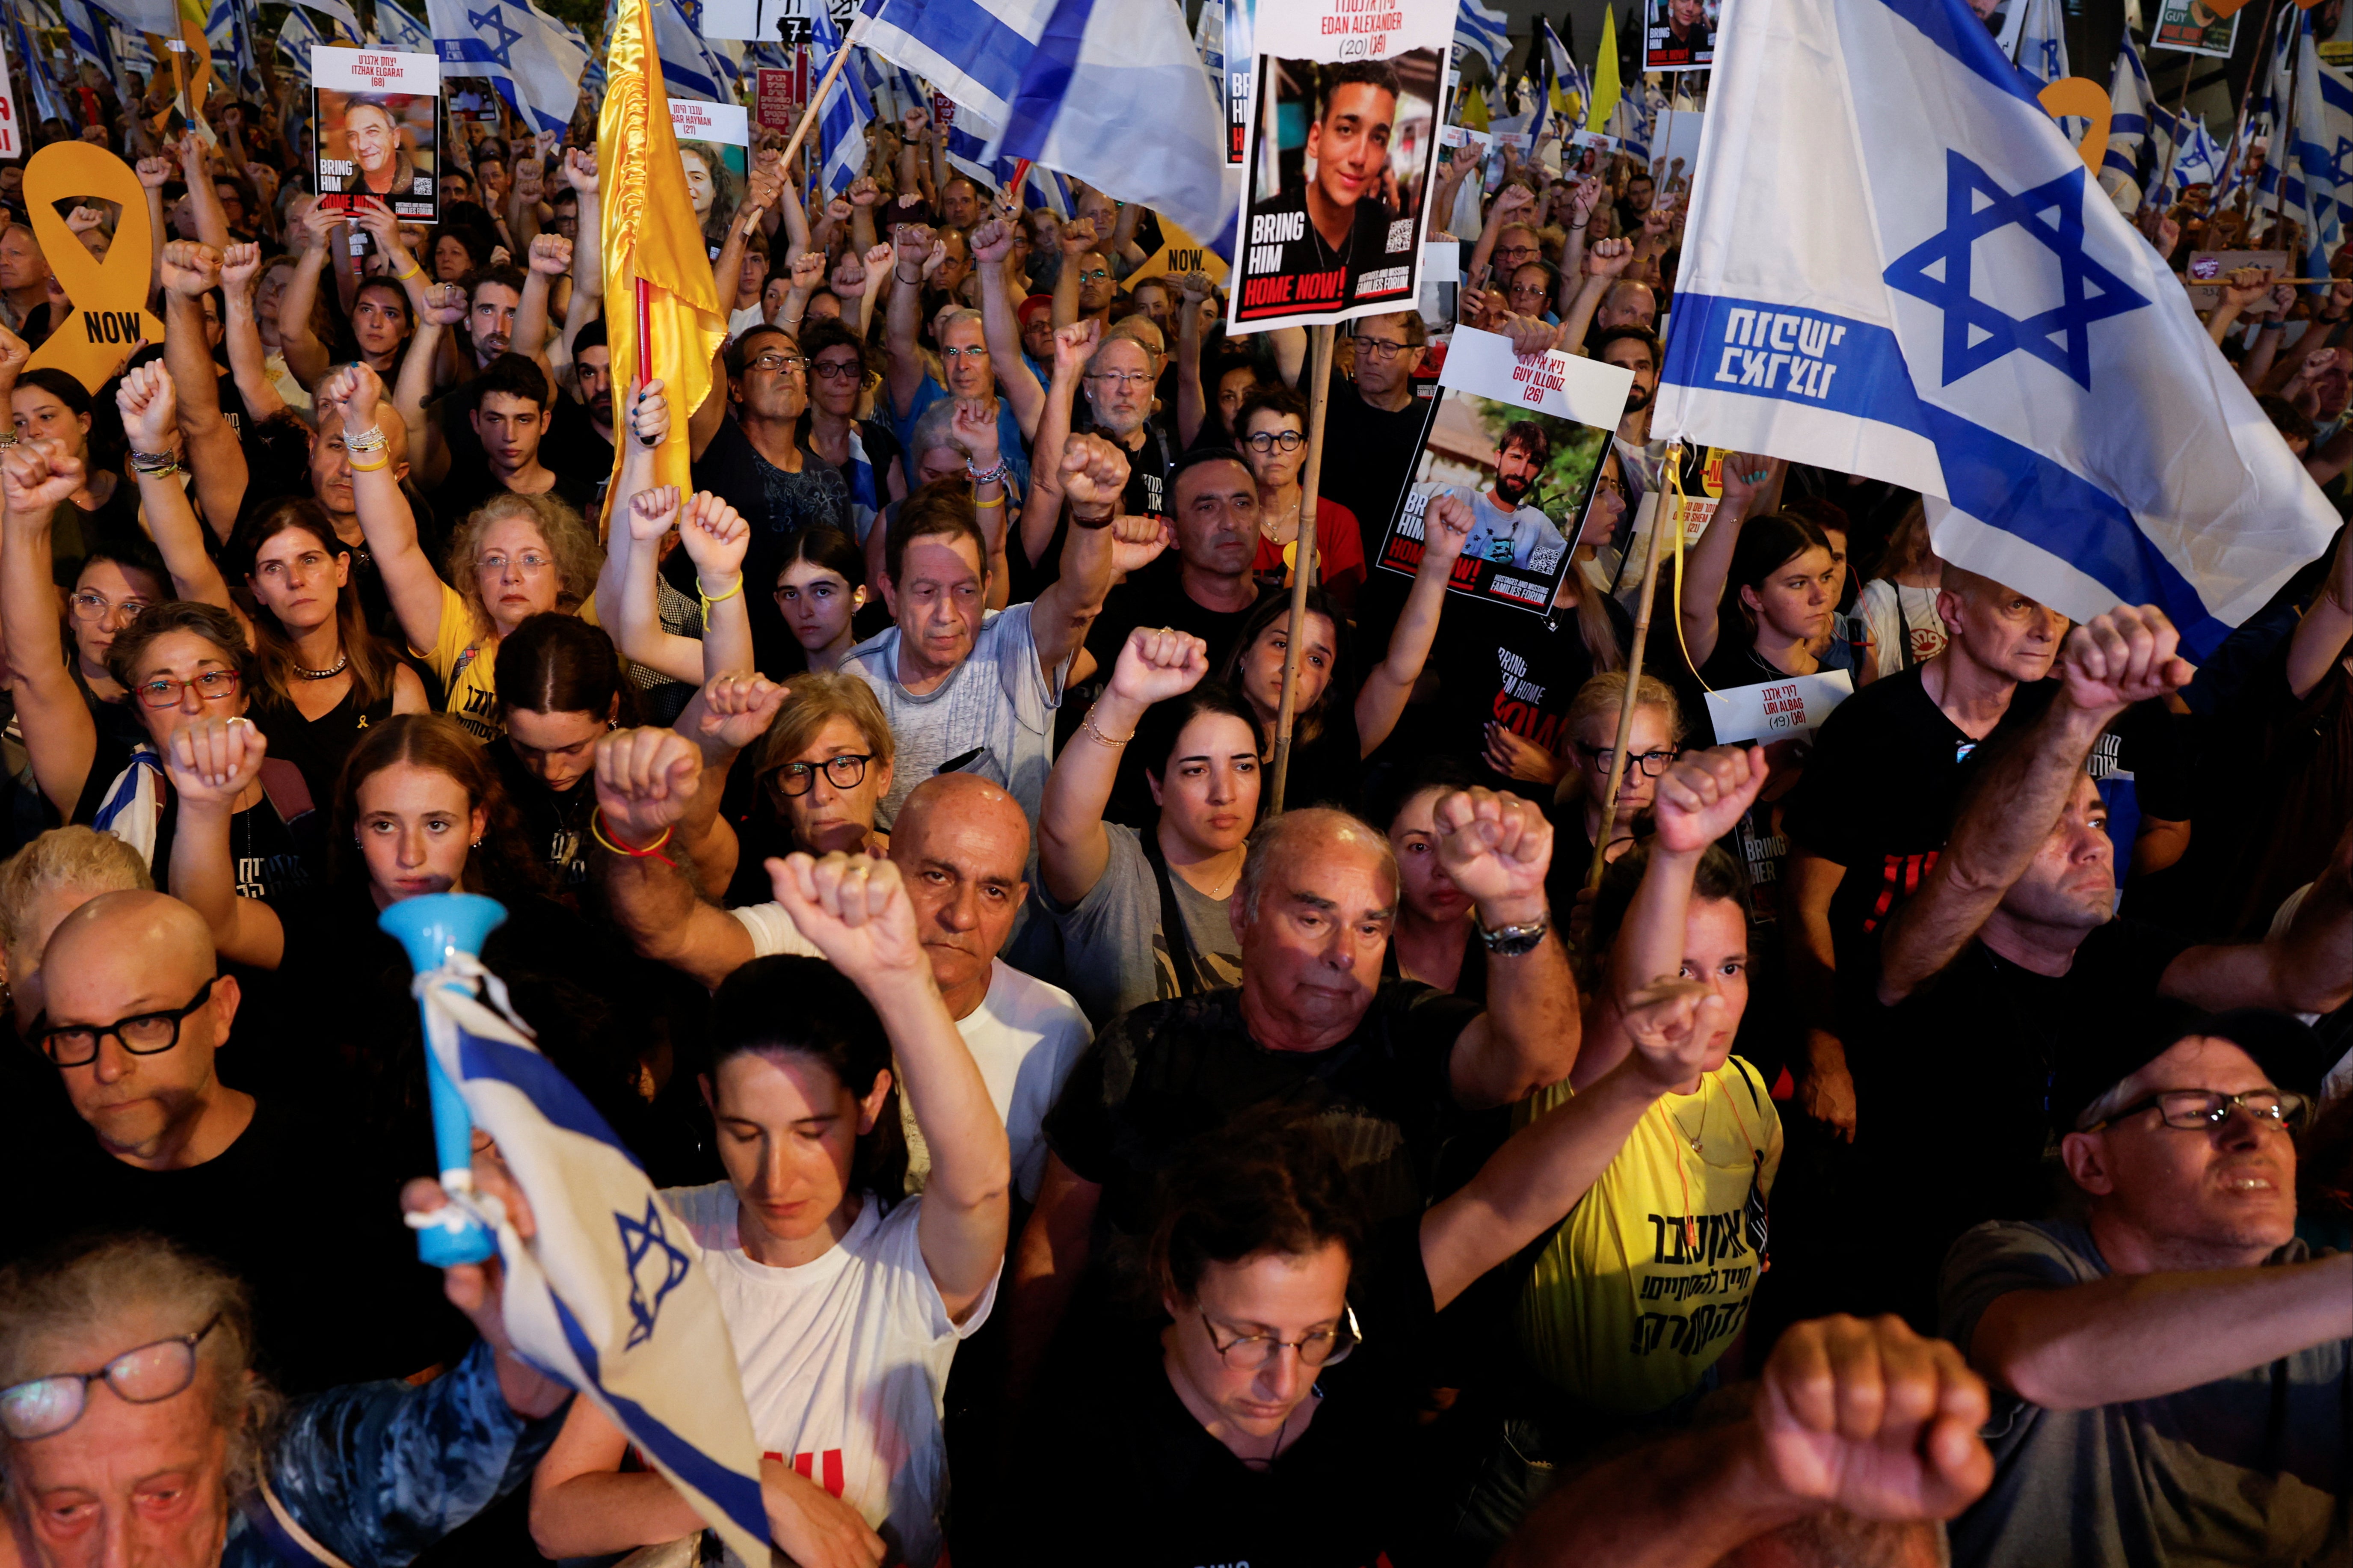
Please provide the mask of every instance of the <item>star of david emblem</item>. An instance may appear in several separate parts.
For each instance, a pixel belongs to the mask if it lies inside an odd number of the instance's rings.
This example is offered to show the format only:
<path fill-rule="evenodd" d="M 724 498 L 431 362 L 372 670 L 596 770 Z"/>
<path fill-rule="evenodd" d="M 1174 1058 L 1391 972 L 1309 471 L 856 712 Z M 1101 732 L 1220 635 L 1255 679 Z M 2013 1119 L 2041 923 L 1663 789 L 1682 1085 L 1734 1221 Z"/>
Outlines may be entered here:
<path fill-rule="evenodd" d="M 2086 170 L 2078 163 L 2059 178 L 2021 193 L 2010 193 L 1960 152 L 1948 150 L 1946 229 L 1897 258 L 1882 275 L 1890 287 L 1930 303 L 1943 311 L 1942 384 L 1947 385 L 2014 352 L 2025 352 L 2048 363 L 2089 391 L 2088 325 L 2150 304 L 2084 252 L 2083 205 Z M 2060 264 L 2061 304 L 2023 319 L 2013 317 L 1972 293 L 1972 243 L 2014 224 L 2051 250 Z"/>
<path fill-rule="evenodd" d="M 663 1300 L 685 1279 L 692 1264 L 687 1256 L 668 1240 L 663 1218 L 656 1200 L 649 1196 L 645 1215 L 636 1221 L 622 1214 L 615 1213 L 631 1282 L 629 1307 L 634 1324 L 624 1349 L 634 1348 L 651 1337 Z"/>
<path fill-rule="evenodd" d="M 491 58 L 501 65 L 511 65 L 509 54 L 513 43 L 521 39 L 523 34 L 506 24 L 501 7 L 494 5 L 486 12 L 467 11 L 469 21 L 480 34 L 485 30 L 497 39 L 496 47 L 489 50 Z"/>

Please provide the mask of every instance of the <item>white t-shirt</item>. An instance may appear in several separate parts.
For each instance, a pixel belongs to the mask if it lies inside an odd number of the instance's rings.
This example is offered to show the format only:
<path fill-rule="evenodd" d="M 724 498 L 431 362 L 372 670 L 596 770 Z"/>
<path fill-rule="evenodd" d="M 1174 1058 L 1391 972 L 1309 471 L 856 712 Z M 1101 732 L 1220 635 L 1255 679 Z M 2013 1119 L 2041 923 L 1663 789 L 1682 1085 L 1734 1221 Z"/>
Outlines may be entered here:
<path fill-rule="evenodd" d="M 940 1555 L 949 1485 L 941 1412 L 944 1390 L 956 1345 L 981 1327 L 994 1304 L 994 1280 L 963 1324 L 954 1324 L 920 1252 L 917 1226 L 922 1199 L 909 1198 L 885 1215 L 870 1194 L 846 1236 L 821 1258 L 795 1268 L 764 1266 L 747 1258 L 738 1234 L 738 1199 L 723 1181 L 703 1187 L 666 1189 L 661 1195 L 682 1222 L 720 1297 L 754 1431 L 765 1455 L 781 1459 L 849 1504 L 892 1544 L 888 1562 L 928 1568 Z"/>
<path fill-rule="evenodd" d="M 1048 1152 L 1041 1125 L 1077 1059 L 1092 1041 L 1092 1029 L 1083 1012 L 1071 994 L 1011 967 L 1001 959 L 994 960 L 990 985 L 980 1005 L 956 1024 L 980 1070 L 993 1103 L 1006 1125 L 1016 1186 L 1025 1201 L 1034 1200 Z M 778 902 L 731 909 L 730 912 L 751 934 L 755 956 L 787 955 L 820 956 Z M 909 1151 L 909 1191 L 920 1192 L 930 1169 L 929 1150 L 903 1095 L 900 1102 Z"/>
<path fill-rule="evenodd" d="M 768 324 L 763 301 L 732 310 L 728 320 L 728 335 L 731 340 L 738 337 L 754 327 Z"/>
<path fill-rule="evenodd" d="M 845 658 L 843 669 L 864 679 L 874 689 L 897 745 L 892 786 L 880 805 L 879 819 L 892 822 L 908 792 L 938 771 L 942 763 L 977 749 L 982 753 L 958 769 L 1000 784 L 1018 801 L 1035 828 L 1052 762 L 1053 714 L 1061 699 L 1060 674 L 1050 682 L 1040 668 L 1031 623 L 1033 605 L 1024 604 L 986 614 L 971 656 L 935 689 L 919 696 L 909 692 L 897 679 L 900 631 L 894 626 L 855 647 Z"/>
<path fill-rule="evenodd" d="M 1882 677 L 1899 673 L 1905 668 L 1926 662 L 1944 650 L 1949 637 L 1936 606 L 1939 590 L 1894 583 L 1886 579 L 1874 579 L 1865 584 L 1859 595 L 1855 611 L 1863 617 L 1874 641 L 1876 674 Z"/>

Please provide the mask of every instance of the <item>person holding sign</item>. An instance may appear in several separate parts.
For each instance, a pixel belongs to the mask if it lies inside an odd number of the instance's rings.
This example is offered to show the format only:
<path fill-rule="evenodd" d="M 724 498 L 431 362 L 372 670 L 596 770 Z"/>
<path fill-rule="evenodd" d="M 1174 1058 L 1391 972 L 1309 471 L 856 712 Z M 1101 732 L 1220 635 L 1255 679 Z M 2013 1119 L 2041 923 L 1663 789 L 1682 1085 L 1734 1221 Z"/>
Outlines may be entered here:
<path fill-rule="evenodd" d="M 1686 563 L 1678 606 L 1683 640 L 1693 669 L 1711 690 L 1738 688 L 1797 675 L 1811 675 L 1825 667 L 1812 647 L 1828 634 L 1841 571 L 1828 540 L 1818 524 L 1793 513 L 1777 513 L 1743 523 L 1771 476 L 1767 459 L 1734 452 L 1724 458 L 1721 499 L 1706 531 Z"/>

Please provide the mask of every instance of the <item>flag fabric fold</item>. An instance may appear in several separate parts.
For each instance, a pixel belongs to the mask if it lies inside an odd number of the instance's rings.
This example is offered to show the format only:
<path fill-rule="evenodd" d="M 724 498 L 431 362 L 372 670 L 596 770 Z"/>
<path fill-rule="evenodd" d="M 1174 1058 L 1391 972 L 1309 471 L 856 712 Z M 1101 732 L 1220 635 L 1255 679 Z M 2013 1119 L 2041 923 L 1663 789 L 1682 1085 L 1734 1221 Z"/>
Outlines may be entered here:
<path fill-rule="evenodd" d="M 958 105 L 977 110 L 995 124 L 1008 125 L 1013 103 L 1050 16 L 1057 9 L 1056 0 L 868 0 L 858 40 L 876 54 L 923 77 Z"/>
<path fill-rule="evenodd" d="M 2283 116 L 2284 132 L 2274 136 L 2270 154 L 2259 180 L 2257 208 L 2276 208 L 2301 227 L 2306 250 L 2300 263 L 2303 276 L 2326 277 L 2344 230 L 2343 159 L 2353 153 L 2353 79 L 2319 59 L 2308 14 L 2299 14 L 2297 29 L 2283 41 L 2274 65 L 2271 95 L 2274 103 L 2292 107 L 2292 124 Z"/>
<path fill-rule="evenodd" d="M 725 338 L 725 327 L 701 230 L 686 192 L 649 0 L 620 0 L 607 51 L 607 89 L 600 115 L 597 147 L 600 185 L 601 253 L 607 281 L 607 328 L 617 430 L 627 430 L 628 385 L 638 373 L 638 280 L 651 285 L 646 307 L 652 376 L 662 380 L 672 416 L 670 436 L 657 451 L 655 484 L 692 489 L 686 418 L 709 395 L 712 356 Z"/>
<path fill-rule="evenodd" d="M 663 1203 L 642 1168 L 585 1097 L 536 1047 L 507 1006 L 502 986 L 472 957 L 459 954 L 447 967 L 417 976 L 430 1049 L 463 1098 L 474 1124 L 490 1134 L 531 1207 L 535 1235 L 524 1241 L 508 1222 L 492 1225 L 504 1267 L 503 1316 L 518 1352 L 588 1397 L 719 1534 L 740 1562 L 768 1561 L 768 1531 L 759 1482 L 760 1456 L 717 1290 L 692 1258 L 682 1225 Z M 449 986 L 483 984 L 490 1004 Z"/>
<path fill-rule="evenodd" d="M 2082 160 L 1963 0 L 1727 0 L 1653 433 L 1877 477 L 1928 495 L 1939 555 L 2084 620 L 2124 602 L 2160 605 L 2202 655 L 2330 543 L 2338 518 L 2206 335 L 2179 283 L 2112 203 L 2092 187 Z"/>
<path fill-rule="evenodd" d="M 1585 128 L 1595 132 L 1605 132 L 1610 121 L 1619 111 L 1622 93 L 1613 12 L 1605 6 L 1588 101 Z"/>
<path fill-rule="evenodd" d="M 2137 211 L 2142 199 L 2143 171 L 2153 150 L 2151 143 L 2153 93 L 2142 58 L 2128 32 L 2123 38 L 2112 73 L 2109 133 L 2099 183 L 2123 214 L 2129 216 Z"/>
<path fill-rule="evenodd" d="M 1454 37 L 1455 62 L 1458 71 L 1462 59 L 1472 55 L 1487 63 L 1490 80 L 1500 82 L 1504 77 L 1504 68 L 1510 47 L 1508 16 L 1475 0 L 1461 0 Z"/>
<path fill-rule="evenodd" d="M 444 66 L 458 74 L 488 78 L 507 104 L 533 120 L 538 129 L 562 131 L 570 123 L 588 61 L 587 51 L 565 34 L 564 26 L 526 0 L 427 0 L 435 47 Z M 385 5 L 378 4 L 378 25 L 385 27 Z"/>
<path fill-rule="evenodd" d="M 382 47 L 402 52 L 431 54 L 436 52 L 432 29 L 416 16 L 393 0 L 376 0 L 375 7 L 375 33 L 373 40 Z"/>
<path fill-rule="evenodd" d="M 821 183 L 828 195 L 840 195 L 861 174 L 869 153 L 864 130 L 874 118 L 874 106 L 861 72 L 846 65 L 820 102 L 816 125 L 821 157 Z M 809 47 L 811 80 L 821 80 L 836 54 L 848 46 L 826 7 L 819 4 L 812 14 Z"/>

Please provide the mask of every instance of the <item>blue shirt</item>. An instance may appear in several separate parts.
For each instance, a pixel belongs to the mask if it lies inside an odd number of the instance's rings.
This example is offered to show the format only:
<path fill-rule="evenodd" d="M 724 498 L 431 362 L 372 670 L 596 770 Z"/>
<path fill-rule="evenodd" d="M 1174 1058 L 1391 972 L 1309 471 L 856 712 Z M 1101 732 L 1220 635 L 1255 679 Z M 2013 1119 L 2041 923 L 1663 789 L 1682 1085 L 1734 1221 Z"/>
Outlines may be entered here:
<path fill-rule="evenodd" d="M 1029 460 L 1018 419 L 1007 397 L 997 397 L 999 455 L 1011 468 L 1012 489 L 1018 493 L 1026 493 L 1029 484 Z M 908 415 L 902 419 L 892 416 L 892 431 L 905 450 L 908 481 L 913 489 L 920 456 L 913 450 L 914 426 L 928 408 L 950 395 L 938 380 L 927 375 L 914 394 Z"/>

